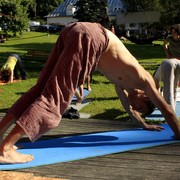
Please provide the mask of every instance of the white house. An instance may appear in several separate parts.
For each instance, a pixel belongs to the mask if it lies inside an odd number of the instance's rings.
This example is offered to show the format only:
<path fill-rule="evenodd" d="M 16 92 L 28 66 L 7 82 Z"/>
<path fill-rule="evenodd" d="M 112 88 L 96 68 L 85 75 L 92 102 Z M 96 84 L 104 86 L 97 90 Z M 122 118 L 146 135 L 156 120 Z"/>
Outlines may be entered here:
<path fill-rule="evenodd" d="M 147 33 L 141 31 L 146 31 L 146 26 L 148 26 L 148 25 L 156 22 L 160 22 L 160 12 L 156 11 L 147 11 L 145 12 L 134 12 L 125 14 L 120 12 L 118 13 L 117 14 L 117 24 L 126 26 L 125 27 L 125 30 L 134 31 L 140 33 Z"/>
<path fill-rule="evenodd" d="M 74 20 L 73 15 L 76 10 L 75 3 L 78 1 L 76 0 L 66 0 L 62 3 L 49 14 L 46 16 L 47 20 L 47 24 L 54 24 L 65 25 L 69 23 L 77 21 L 77 19 L 75 19 Z M 123 5 L 122 0 L 107 0 L 108 3 L 107 12 L 110 20 L 115 19 L 116 17 L 117 12 L 121 11 L 123 9 Z"/>
<path fill-rule="evenodd" d="M 107 6 L 108 4 L 107 11 L 108 15 L 110 20 L 111 20 L 115 19 L 118 26 L 119 25 L 123 25 L 125 28 L 125 30 L 131 30 L 140 33 L 146 29 L 146 25 L 150 23 L 157 22 L 159 22 L 160 18 L 160 12 L 154 11 L 143 12 L 125 13 L 124 9 L 123 0 L 107 0 Z M 76 22 L 78 20 L 73 18 L 73 15 L 76 10 L 75 4 L 78 0 L 66 0 L 62 3 L 49 14 L 46 16 L 47 20 L 47 24 L 52 24 L 65 25 L 72 22 Z"/>

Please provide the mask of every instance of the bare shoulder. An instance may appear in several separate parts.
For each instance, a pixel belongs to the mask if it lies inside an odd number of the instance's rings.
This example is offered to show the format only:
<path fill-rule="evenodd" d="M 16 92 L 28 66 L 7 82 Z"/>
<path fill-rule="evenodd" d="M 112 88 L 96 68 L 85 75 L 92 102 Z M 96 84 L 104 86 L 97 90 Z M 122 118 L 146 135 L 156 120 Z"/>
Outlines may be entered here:
<path fill-rule="evenodd" d="M 107 34 L 109 38 L 109 46 L 116 45 L 121 45 L 122 44 L 123 45 L 119 38 L 112 32 L 110 30 L 106 29 L 105 29 Z"/>
<path fill-rule="evenodd" d="M 117 36 L 114 35 L 111 31 L 107 30 L 107 33 L 109 37 L 109 44 L 106 51 L 103 53 L 100 59 L 98 66 L 98 70 L 104 74 L 110 81 L 116 84 L 120 84 L 124 89 L 132 89 L 136 87 L 140 89 L 144 89 L 146 85 L 146 83 L 149 83 L 149 81 L 152 81 L 152 78 L 148 72 L 141 66 L 137 60 L 129 51 L 120 40 Z M 132 83 L 127 83 L 130 82 Z"/>

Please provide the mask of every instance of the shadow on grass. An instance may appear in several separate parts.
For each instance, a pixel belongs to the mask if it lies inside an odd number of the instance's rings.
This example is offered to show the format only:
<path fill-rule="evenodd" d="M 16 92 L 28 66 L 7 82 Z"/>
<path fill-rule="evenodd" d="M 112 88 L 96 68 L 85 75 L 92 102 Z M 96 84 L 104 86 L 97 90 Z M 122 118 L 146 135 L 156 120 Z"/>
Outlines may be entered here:
<path fill-rule="evenodd" d="M 125 121 L 129 121 L 129 117 L 128 117 L 126 112 L 123 112 L 119 110 L 115 109 L 107 109 L 109 110 L 104 111 L 106 112 L 100 113 L 91 117 L 93 119 L 97 119 L 106 120 L 104 119 L 108 120 L 112 120 L 115 121 L 113 120 Z"/>
<path fill-rule="evenodd" d="M 43 50 L 46 51 L 51 51 L 51 50 L 53 47 L 55 43 L 48 42 L 50 43 L 44 42 L 38 42 L 40 43 L 34 42 L 36 43 L 29 43 L 31 44 L 26 43 L 22 44 L 24 43 L 20 44 L 11 44 L 13 45 L 9 44 L 3 46 L 7 48 L 8 50 L 8 48 L 12 48 L 16 49 L 13 51 L 26 51 L 30 49 L 42 50 L 43 52 Z M 21 53 L 20 55 L 22 55 Z"/>
<path fill-rule="evenodd" d="M 3 108 L 5 109 L 0 109 L 0 113 L 6 113 L 8 109 L 9 108 Z"/>
<path fill-rule="evenodd" d="M 26 93 L 27 92 L 17 92 L 14 94 L 21 95 L 22 97 L 22 95 Z"/>
<path fill-rule="evenodd" d="M 130 52 L 138 59 L 150 59 L 165 58 L 164 49 L 163 51 L 163 46 L 161 45 L 157 46 L 149 45 L 139 45 L 131 43 L 127 43 L 129 44 L 125 44 L 125 45 Z"/>
<path fill-rule="evenodd" d="M 17 41 L 20 40 L 32 39 L 30 40 L 35 39 L 42 37 L 47 37 L 47 33 L 43 33 L 40 35 L 36 35 L 28 37 L 20 37 L 18 40 L 17 36 L 15 40 Z"/>
<path fill-rule="evenodd" d="M 90 97 L 91 101 L 103 101 L 114 100 L 118 100 L 118 97 L 112 97 L 106 98 L 108 97 L 103 97 L 95 98 L 91 97 L 91 99 Z"/>

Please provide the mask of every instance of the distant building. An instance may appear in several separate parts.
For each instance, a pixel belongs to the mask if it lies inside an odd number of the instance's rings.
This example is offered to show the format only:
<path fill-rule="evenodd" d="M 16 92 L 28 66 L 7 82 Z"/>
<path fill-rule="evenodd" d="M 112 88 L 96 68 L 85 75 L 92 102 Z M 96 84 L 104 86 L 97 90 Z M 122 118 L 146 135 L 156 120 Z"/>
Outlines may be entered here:
<path fill-rule="evenodd" d="M 147 29 L 146 28 L 148 25 L 153 23 L 160 22 L 160 12 L 156 11 L 147 11 L 145 12 L 134 12 L 125 14 L 120 12 L 118 13 L 116 18 L 118 26 L 119 25 L 124 25 L 126 31 L 127 30 L 136 33 L 142 33 L 146 34 Z"/>
<path fill-rule="evenodd" d="M 65 25 L 72 22 L 76 22 L 78 20 L 73 18 L 73 15 L 76 10 L 75 3 L 78 1 L 76 0 L 66 0 L 62 3 L 49 14 L 46 16 L 47 20 L 47 24 L 54 24 Z M 116 15 L 118 12 L 123 10 L 123 5 L 122 0 L 107 0 L 108 3 L 107 12 L 110 20 L 115 19 L 116 19 Z"/>
<path fill-rule="evenodd" d="M 146 29 L 146 25 L 147 27 L 150 23 L 159 22 L 160 20 L 160 12 L 154 11 L 141 12 L 127 13 L 123 13 L 125 12 L 123 2 L 123 0 L 107 0 L 107 11 L 110 21 L 115 20 L 118 26 L 119 25 L 124 26 L 124 30 L 132 31 L 136 33 L 145 33 Z M 47 20 L 47 24 L 53 24 L 64 25 L 68 24 L 72 22 L 76 22 L 78 20 L 73 18 L 74 13 L 76 10 L 75 2 L 76 4 L 77 0 L 66 0 L 62 3 L 49 14 L 46 16 Z"/>

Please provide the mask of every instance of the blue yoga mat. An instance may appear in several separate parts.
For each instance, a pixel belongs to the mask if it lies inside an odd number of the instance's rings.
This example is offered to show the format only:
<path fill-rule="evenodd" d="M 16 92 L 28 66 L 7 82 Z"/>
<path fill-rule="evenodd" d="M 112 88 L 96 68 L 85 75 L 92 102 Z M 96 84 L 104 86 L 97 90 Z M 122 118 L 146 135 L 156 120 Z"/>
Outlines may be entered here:
<path fill-rule="evenodd" d="M 162 115 L 160 111 L 157 109 L 156 109 L 153 113 L 145 118 L 148 120 L 162 120 L 162 121 L 166 119 L 162 116 Z M 177 102 L 176 107 L 176 113 L 177 117 L 180 117 L 180 102 Z"/>
<path fill-rule="evenodd" d="M 64 138 L 60 138 L 49 140 L 38 141 L 34 143 L 23 143 L 23 149 L 17 150 L 21 153 L 34 155 L 35 159 L 33 161 L 24 164 L 0 165 L 0 170 L 10 170 L 26 168 L 52 164 L 70 161 L 83 159 L 91 157 L 101 156 L 114 153 L 118 153 L 133 150 L 150 147 L 173 143 L 180 141 L 175 140 L 172 132 L 168 125 L 163 125 L 166 129 L 160 132 L 156 131 L 149 131 L 141 129 L 136 129 L 116 131 L 99 133 L 90 134 L 68 137 Z"/>
<path fill-rule="evenodd" d="M 89 94 L 91 91 L 87 90 L 88 89 L 84 89 L 84 98 L 86 98 Z M 75 95 L 74 95 L 72 99 L 72 101 L 76 101 L 77 99 Z"/>

